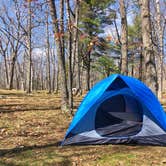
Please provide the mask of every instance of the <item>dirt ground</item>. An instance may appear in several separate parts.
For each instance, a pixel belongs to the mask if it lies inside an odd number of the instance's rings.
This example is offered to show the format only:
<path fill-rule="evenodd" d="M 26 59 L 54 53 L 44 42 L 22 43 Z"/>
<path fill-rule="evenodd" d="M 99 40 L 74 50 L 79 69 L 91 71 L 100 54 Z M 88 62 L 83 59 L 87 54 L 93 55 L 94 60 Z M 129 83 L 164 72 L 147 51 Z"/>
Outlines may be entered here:
<path fill-rule="evenodd" d="M 166 165 L 166 147 L 148 146 L 137 146 L 115 145 L 80 146 L 69 146 L 63 147 L 59 146 L 59 142 L 63 139 L 66 129 L 73 118 L 68 114 L 60 111 L 60 97 L 54 94 L 50 95 L 45 92 L 37 92 L 31 95 L 27 95 L 23 92 L 19 91 L 10 91 L 0 90 L 0 166 L 60 166 L 58 165 L 67 166 L 73 165 L 74 166 L 114 166 L 155 166 Z M 75 99 L 75 107 L 78 106 L 82 98 Z"/>

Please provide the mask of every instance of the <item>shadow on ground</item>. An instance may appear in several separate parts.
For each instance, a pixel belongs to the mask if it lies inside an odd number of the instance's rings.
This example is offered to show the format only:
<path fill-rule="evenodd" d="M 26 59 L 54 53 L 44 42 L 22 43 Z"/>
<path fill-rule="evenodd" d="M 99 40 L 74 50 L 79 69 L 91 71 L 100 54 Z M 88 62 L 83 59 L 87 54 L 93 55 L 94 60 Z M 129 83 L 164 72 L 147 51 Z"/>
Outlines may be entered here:
<path fill-rule="evenodd" d="M 60 143 L 60 141 L 56 142 L 51 144 L 41 145 L 25 146 L 15 147 L 16 148 L 10 149 L 0 149 L 0 157 L 2 157 L 6 155 L 13 154 L 15 154 L 23 152 L 29 150 L 41 149 L 55 146 L 60 146 L 61 141 Z"/>

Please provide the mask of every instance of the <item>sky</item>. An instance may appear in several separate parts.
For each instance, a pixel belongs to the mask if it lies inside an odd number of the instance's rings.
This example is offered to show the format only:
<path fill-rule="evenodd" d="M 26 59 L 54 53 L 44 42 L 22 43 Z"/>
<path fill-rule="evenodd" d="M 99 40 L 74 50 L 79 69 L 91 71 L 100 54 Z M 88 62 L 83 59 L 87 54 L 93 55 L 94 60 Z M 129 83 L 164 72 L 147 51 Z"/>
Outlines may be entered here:
<path fill-rule="evenodd" d="M 32 40 L 34 41 L 33 45 L 35 48 L 34 52 L 32 53 L 36 54 L 40 55 L 40 54 L 43 50 L 42 46 L 43 47 L 45 43 L 45 27 L 43 26 L 39 26 L 41 27 L 34 28 L 33 31 L 33 35 L 32 35 L 34 39 Z M 127 10 L 127 19 L 128 25 L 132 25 L 135 14 L 133 11 L 136 10 L 133 5 L 131 5 L 131 1 L 133 0 L 128 0 L 127 3 L 130 3 L 130 5 L 126 5 L 129 6 Z M 114 25 L 109 25 L 104 28 L 104 34 L 105 36 L 109 35 L 116 39 L 117 37 Z M 1 7 L 3 3 L 10 8 L 12 8 L 13 2 L 13 0 L 0 0 L 0 5 Z M 117 14 L 117 18 L 116 20 L 119 32 L 120 34 L 121 25 L 120 16 L 121 15 Z M 53 43 L 54 43 L 54 41 L 52 31 L 52 27 L 50 24 L 49 28 L 50 32 L 50 42 Z M 115 4 L 111 6 L 112 8 L 113 9 L 117 11 L 119 8 L 119 3 L 115 3 Z M 162 6 L 162 11 L 164 11 L 166 12 L 163 7 L 164 5 L 163 6 L 165 0 L 160 0 L 161 8 Z M 14 16 L 12 9 L 11 11 L 9 10 L 10 15 L 13 16 Z M 74 2 L 74 0 L 71 0 L 71 6 L 73 6 Z M 37 3 L 43 2 L 43 0 L 38 0 Z M 166 35 L 164 40 L 165 46 L 166 44 Z M 58 5 L 59 0 L 56 0 L 56 5 Z M 41 14 L 39 14 L 39 17 L 45 17 Z M 166 46 L 165 47 L 165 53 L 166 51 Z M 60 9 L 58 8 L 57 8 L 58 10 Z M 2 26 L 1 23 L 0 26 Z M 26 13 L 26 8 L 25 11 Z M 23 1 L 25 0 L 21 0 Z M 166 33 L 165 31 L 165 35 Z M 58 12 L 59 14 L 59 11 Z M 51 19 L 50 20 L 51 22 Z"/>

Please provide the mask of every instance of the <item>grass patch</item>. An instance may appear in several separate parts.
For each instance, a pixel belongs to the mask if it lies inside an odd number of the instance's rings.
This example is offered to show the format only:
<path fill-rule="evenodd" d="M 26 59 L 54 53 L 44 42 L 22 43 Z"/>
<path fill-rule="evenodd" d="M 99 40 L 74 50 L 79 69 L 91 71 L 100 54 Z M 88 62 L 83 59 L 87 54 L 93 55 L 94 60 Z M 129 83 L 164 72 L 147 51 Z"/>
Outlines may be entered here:
<path fill-rule="evenodd" d="M 22 152 L 18 155 L 9 155 L 7 159 L 7 157 L 5 157 L 2 163 L 4 163 L 8 165 L 12 165 L 27 166 L 36 166 L 59 165 L 65 165 L 63 166 L 71 165 L 71 163 L 68 159 L 63 156 L 61 156 L 52 151 L 53 152 L 49 151 L 46 150 L 41 152 L 42 151 L 36 150 L 27 150 L 29 151 Z"/>
<path fill-rule="evenodd" d="M 108 155 L 107 154 L 100 157 L 96 162 L 96 164 L 100 166 L 101 164 L 101 166 L 103 165 L 108 166 L 112 165 L 111 166 L 123 165 L 128 166 L 133 166 L 134 163 L 136 158 L 136 155 L 132 154 L 120 153 L 114 153 L 116 154 Z"/>
<path fill-rule="evenodd" d="M 10 91 L 0 90 L 0 96 L 4 94 L 5 98 L 0 98 L 0 166 L 60 166 L 68 166 L 72 165 L 83 166 L 118 166 L 120 165 L 125 166 L 136 165 L 146 166 L 150 165 L 159 166 L 166 165 L 166 161 L 165 156 L 166 152 L 166 148 L 162 147 L 142 146 L 107 145 L 85 146 L 73 146 L 61 147 L 57 145 L 63 138 L 70 122 L 71 122 L 72 118 L 69 114 L 64 113 L 59 109 L 61 101 L 59 95 L 55 94 L 50 95 L 45 92 L 34 93 L 31 95 L 27 95 L 23 92 L 14 90 Z M 82 97 L 74 97 L 74 104 L 77 108 L 82 98 Z M 166 102 L 164 98 L 162 102 Z"/>

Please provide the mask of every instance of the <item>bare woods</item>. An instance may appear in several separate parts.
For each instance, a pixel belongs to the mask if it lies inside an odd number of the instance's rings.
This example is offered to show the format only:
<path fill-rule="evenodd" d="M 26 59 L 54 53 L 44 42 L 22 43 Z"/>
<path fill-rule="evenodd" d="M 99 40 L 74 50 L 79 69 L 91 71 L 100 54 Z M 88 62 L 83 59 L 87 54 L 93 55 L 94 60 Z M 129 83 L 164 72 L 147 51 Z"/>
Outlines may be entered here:
<path fill-rule="evenodd" d="M 164 87 L 163 83 L 165 79 L 165 69 L 164 62 L 166 35 L 166 11 L 163 9 L 166 8 L 166 2 L 163 0 L 141 0 L 137 1 L 131 0 L 128 1 L 124 0 L 92 0 L 60 0 L 56 1 L 52 0 L 16 0 L 12 1 L 6 0 L 1 0 L 0 5 L 0 89 L 20 89 L 26 91 L 29 95 L 33 91 L 46 90 L 50 93 L 60 93 L 61 97 L 61 106 L 62 110 L 69 111 L 72 115 L 73 111 L 73 95 L 80 95 L 84 92 L 86 92 L 98 81 L 108 76 L 113 73 L 121 73 L 126 75 L 133 76 L 143 81 L 161 98 Z"/>

